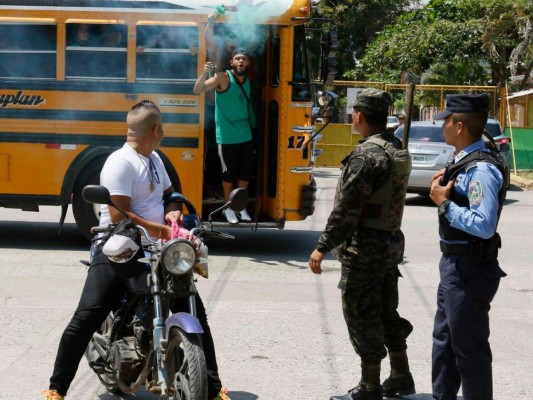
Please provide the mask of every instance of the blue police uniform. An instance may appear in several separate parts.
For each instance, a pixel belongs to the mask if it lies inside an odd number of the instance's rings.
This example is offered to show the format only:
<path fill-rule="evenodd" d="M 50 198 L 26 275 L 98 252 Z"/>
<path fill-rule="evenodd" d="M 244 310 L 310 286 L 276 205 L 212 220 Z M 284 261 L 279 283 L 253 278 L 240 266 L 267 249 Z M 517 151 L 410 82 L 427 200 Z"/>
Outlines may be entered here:
<path fill-rule="evenodd" d="M 439 207 L 439 226 L 442 255 L 439 266 L 440 278 L 437 295 L 437 309 L 434 323 L 432 357 L 432 376 L 433 398 L 440 400 L 455 400 L 460 386 L 465 400 L 489 400 L 493 399 L 492 380 L 492 355 L 489 342 L 489 316 L 490 304 L 498 289 L 500 278 L 506 275 L 500 267 L 497 258 L 497 252 L 501 244 L 500 237 L 496 232 L 499 216 L 505 195 L 505 185 L 502 165 L 489 149 L 485 149 L 484 141 L 478 140 L 465 148 L 454 158 L 455 174 L 445 173 L 441 184 L 445 185 L 451 178 L 456 180 L 449 200 L 444 201 Z M 453 108 L 455 97 L 468 102 L 471 95 L 456 95 L 450 100 L 447 96 L 447 108 Z M 449 165 L 448 169 L 453 170 L 454 165 Z"/>

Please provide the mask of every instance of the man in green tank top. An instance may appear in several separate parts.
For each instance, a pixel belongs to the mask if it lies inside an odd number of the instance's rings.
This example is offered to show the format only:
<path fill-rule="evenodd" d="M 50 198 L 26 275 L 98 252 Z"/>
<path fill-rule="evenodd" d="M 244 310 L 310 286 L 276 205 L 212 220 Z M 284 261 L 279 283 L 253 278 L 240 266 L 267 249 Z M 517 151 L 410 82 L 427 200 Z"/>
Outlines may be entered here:
<path fill-rule="evenodd" d="M 251 90 L 250 82 L 246 75 L 246 71 L 250 61 L 245 50 L 237 48 L 232 54 L 230 65 L 231 69 L 217 72 L 212 76 L 213 67 L 211 63 L 207 63 L 204 67 L 204 71 L 196 80 L 193 92 L 198 94 L 215 89 L 215 110 L 216 138 L 222 170 L 222 184 L 226 202 L 237 180 L 238 187 L 247 189 L 252 174 L 254 149 L 252 141 L 252 133 L 248 117 L 248 104 L 250 100 Z M 246 208 L 238 214 L 227 208 L 225 215 L 229 223 L 238 223 L 240 219 L 245 222 L 252 222 Z"/>

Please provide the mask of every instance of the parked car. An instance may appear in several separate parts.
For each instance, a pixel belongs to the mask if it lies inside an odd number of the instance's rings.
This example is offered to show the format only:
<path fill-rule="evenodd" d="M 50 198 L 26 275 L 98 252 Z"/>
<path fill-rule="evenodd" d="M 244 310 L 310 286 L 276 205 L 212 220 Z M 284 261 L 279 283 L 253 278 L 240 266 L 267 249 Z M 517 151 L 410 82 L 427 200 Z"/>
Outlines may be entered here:
<path fill-rule="evenodd" d="M 489 137 L 488 139 L 487 134 L 491 136 L 494 140 L 497 149 L 505 162 L 506 171 L 507 179 L 507 190 L 510 185 L 510 145 L 511 139 L 504 134 L 499 121 L 493 118 L 488 118 L 487 124 L 486 124 L 484 137 L 483 137 L 486 142 L 490 142 Z"/>
<path fill-rule="evenodd" d="M 393 132 L 399 127 L 400 123 L 399 119 L 395 116 L 387 116 L 387 122 L 386 127 L 388 131 Z"/>
<path fill-rule="evenodd" d="M 454 154 L 454 147 L 447 145 L 444 141 L 444 137 L 442 129 L 443 120 L 435 121 L 432 120 L 428 121 L 412 121 L 409 136 L 409 149 L 412 160 L 412 171 L 409 179 L 408 188 L 408 192 L 416 193 L 424 195 L 428 195 L 430 189 L 432 176 L 438 171 L 445 167 Z M 506 173 L 509 178 L 509 143 L 510 139 L 503 134 L 499 122 L 493 118 L 489 118 L 486 127 L 486 131 L 493 137 L 497 147 L 500 151 L 506 166 Z M 403 125 L 396 130 L 395 134 L 399 139 L 403 139 Z M 488 146 L 490 142 L 489 139 L 484 137 Z"/>
<path fill-rule="evenodd" d="M 489 118 L 486 125 L 485 130 L 494 140 L 497 148 L 505 159 L 508 165 L 510 164 L 510 145 L 511 139 L 504 135 L 499 121 L 493 118 Z"/>
<path fill-rule="evenodd" d="M 454 152 L 454 147 L 450 146 L 445 143 L 442 129 L 443 121 L 412 121 L 409 135 L 409 150 L 412 160 L 412 170 L 409 178 L 408 187 L 408 192 L 428 195 L 430 189 L 432 176 L 441 169 L 446 167 Z M 396 130 L 395 134 L 399 139 L 403 139 L 403 134 L 404 124 Z"/>

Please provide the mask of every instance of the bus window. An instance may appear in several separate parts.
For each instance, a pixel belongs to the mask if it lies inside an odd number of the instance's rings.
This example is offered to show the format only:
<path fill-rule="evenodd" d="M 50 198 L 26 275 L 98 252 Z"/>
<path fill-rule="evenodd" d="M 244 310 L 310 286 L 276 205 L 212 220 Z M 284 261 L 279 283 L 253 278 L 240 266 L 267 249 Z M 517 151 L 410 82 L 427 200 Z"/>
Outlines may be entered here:
<path fill-rule="evenodd" d="M 280 78 L 279 79 L 280 67 L 280 40 L 279 35 L 275 35 L 272 39 L 271 44 L 271 52 L 270 85 L 273 87 L 278 87 Z"/>
<path fill-rule="evenodd" d="M 306 47 L 305 28 L 302 26 L 296 26 L 294 32 L 294 52 L 293 56 L 294 60 L 292 90 L 292 101 L 311 101 L 311 94 Z"/>
<path fill-rule="evenodd" d="M 0 56 L 2 59 L 0 66 L 0 77 L 5 78 L 54 79 L 56 75 L 56 35 L 57 30 L 55 25 L 43 25 L 33 24 L 29 25 L 19 24 L 0 24 Z"/>
<path fill-rule="evenodd" d="M 198 28 L 189 26 L 154 26 L 150 25 L 144 26 L 142 25 L 137 27 L 137 41 L 136 74 L 137 80 L 170 80 L 179 81 L 188 80 L 192 81 L 196 80 L 198 64 L 197 56 L 198 46 Z"/>
<path fill-rule="evenodd" d="M 126 41 L 127 25 L 85 24 L 71 24 L 67 25 L 66 70 L 66 79 L 109 79 L 126 80 L 127 73 L 126 70 L 127 56 L 126 49 Z"/>

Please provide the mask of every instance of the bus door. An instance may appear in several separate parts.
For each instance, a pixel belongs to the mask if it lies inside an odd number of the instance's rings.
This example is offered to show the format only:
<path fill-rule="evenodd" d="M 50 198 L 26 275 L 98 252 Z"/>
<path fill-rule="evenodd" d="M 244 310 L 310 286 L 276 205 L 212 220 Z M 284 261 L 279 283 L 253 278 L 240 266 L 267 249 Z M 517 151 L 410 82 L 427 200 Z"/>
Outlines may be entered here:
<path fill-rule="evenodd" d="M 214 40 L 218 50 L 214 53 L 208 50 L 207 61 L 214 62 L 217 71 L 224 71 L 230 69 L 231 54 L 234 49 L 239 48 L 246 50 L 250 60 L 247 75 L 251 85 L 251 98 L 257 119 L 257 127 L 252 130 L 252 139 L 254 147 L 254 168 L 248 189 L 250 200 L 247 208 L 254 222 L 263 222 L 265 218 L 262 201 L 264 193 L 264 174 L 266 114 L 265 95 L 265 89 L 267 77 L 267 56 L 268 38 L 270 27 L 258 25 L 245 27 L 247 30 L 254 29 L 253 35 L 250 31 L 245 39 L 239 37 L 238 32 L 242 31 L 244 27 L 228 24 L 217 23 L 215 27 L 215 36 Z M 221 184 L 221 168 L 215 136 L 214 105 L 214 91 L 205 93 L 205 115 L 204 119 L 205 147 L 204 176 L 203 203 L 206 210 L 212 210 L 223 204 L 223 200 Z"/>
<path fill-rule="evenodd" d="M 268 44 L 266 64 L 267 68 L 265 91 L 265 111 L 264 150 L 265 156 L 263 160 L 263 172 L 264 186 L 263 209 L 264 215 L 275 221 L 278 217 L 278 211 L 279 207 L 278 198 L 279 193 L 278 178 L 282 165 L 278 148 L 280 139 L 280 120 L 282 116 L 280 111 L 283 95 L 283 88 L 281 84 L 281 38 L 279 30 L 274 30 L 270 36 Z"/>

